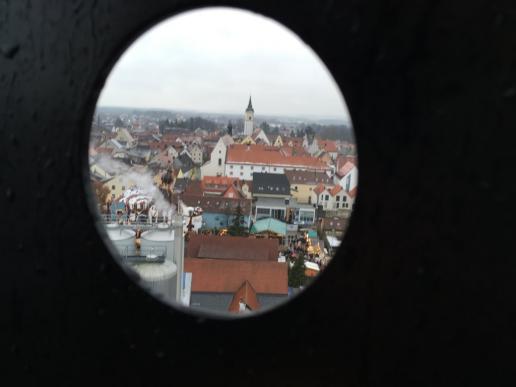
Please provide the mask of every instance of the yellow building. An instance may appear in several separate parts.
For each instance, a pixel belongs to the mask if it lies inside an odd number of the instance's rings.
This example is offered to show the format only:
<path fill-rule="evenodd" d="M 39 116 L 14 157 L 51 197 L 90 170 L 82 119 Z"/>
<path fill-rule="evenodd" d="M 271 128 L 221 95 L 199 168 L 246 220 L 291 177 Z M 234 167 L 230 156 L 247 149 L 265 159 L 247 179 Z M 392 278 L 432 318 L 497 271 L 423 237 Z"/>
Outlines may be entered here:
<path fill-rule="evenodd" d="M 278 135 L 275 140 L 273 144 L 276 147 L 280 147 L 284 146 L 284 145 L 281 135 Z"/>
<path fill-rule="evenodd" d="M 312 191 L 317 185 L 321 183 L 325 185 L 333 185 L 333 179 L 323 172 L 295 171 L 284 171 L 289 181 L 291 194 L 297 201 L 299 203 L 312 204 Z"/>
<path fill-rule="evenodd" d="M 255 145 L 256 143 L 252 137 L 252 136 L 249 135 L 242 139 L 240 143 L 242 144 L 249 145 Z"/>
<path fill-rule="evenodd" d="M 124 176 L 116 176 L 111 179 L 105 182 L 103 185 L 110 189 L 110 194 L 107 199 L 110 200 L 120 197 L 125 190 L 136 184 L 134 181 Z"/>

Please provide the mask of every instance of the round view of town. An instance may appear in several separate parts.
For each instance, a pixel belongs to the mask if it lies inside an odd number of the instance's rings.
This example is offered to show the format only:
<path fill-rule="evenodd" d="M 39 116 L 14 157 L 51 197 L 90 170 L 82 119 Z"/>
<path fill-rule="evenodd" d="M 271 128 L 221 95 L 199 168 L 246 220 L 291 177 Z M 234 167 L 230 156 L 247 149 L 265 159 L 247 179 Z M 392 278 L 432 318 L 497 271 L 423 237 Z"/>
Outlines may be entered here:
<path fill-rule="evenodd" d="M 304 289 L 330 265 L 348 225 L 357 195 L 358 172 L 356 151 L 350 118 L 341 92 L 323 62 L 296 34 L 271 19 L 250 12 L 228 8 L 209 8 L 184 13 L 166 20 L 142 35 L 122 56 L 113 69 L 100 96 L 92 122 L 89 152 L 90 179 L 100 221 L 118 261 L 134 273 L 140 285 L 163 302 L 221 315 L 240 316 L 269 309 L 284 303 Z"/>

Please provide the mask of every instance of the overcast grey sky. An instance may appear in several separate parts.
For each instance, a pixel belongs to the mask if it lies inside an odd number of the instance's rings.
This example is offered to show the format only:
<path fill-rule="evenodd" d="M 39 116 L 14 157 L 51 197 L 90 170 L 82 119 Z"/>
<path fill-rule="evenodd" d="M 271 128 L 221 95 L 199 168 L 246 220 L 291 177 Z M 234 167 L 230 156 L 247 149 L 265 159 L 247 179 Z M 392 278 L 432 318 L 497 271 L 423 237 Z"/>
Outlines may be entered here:
<path fill-rule="evenodd" d="M 347 120 L 348 113 L 338 87 L 326 67 L 314 52 L 292 32 L 276 22 L 257 14 L 228 8 L 211 8 L 192 11 L 178 15 L 159 24 L 140 37 L 123 55 L 108 78 L 99 100 L 99 106 L 109 106 L 195 110 L 203 112 L 226 113 L 243 113 L 251 93 L 256 114 L 318 116 Z"/>

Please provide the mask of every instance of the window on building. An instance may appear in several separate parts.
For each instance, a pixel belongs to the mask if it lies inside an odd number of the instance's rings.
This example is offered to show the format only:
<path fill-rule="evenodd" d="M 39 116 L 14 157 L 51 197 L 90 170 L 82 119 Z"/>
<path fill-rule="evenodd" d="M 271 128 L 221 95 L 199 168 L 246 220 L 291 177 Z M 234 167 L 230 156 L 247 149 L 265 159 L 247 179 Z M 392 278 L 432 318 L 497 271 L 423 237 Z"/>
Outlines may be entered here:
<path fill-rule="evenodd" d="M 343 196 L 343 202 L 346 202 L 347 201 L 347 197 L 345 196 Z"/>
<path fill-rule="evenodd" d="M 274 166 L 273 171 L 276 171 L 278 169 L 275 167 Z"/>
<path fill-rule="evenodd" d="M 252 166 L 249 168 L 252 170 L 254 170 L 254 167 Z"/>
<path fill-rule="evenodd" d="M 233 165 L 230 165 L 230 169 L 233 169 Z"/>
<path fill-rule="evenodd" d="M 112 185 L 112 190 L 115 190 L 116 189 L 115 185 Z"/>
<path fill-rule="evenodd" d="M 242 164 L 240 167 L 241 171 L 243 168 Z"/>
<path fill-rule="evenodd" d="M 326 201 L 329 200 L 329 195 L 325 195 L 325 199 Z"/>
<path fill-rule="evenodd" d="M 232 176 L 233 176 L 233 172 L 230 172 L 229 175 Z"/>
<path fill-rule="evenodd" d="M 219 158 L 218 161 L 218 165 L 221 166 L 221 158 Z"/>
<path fill-rule="evenodd" d="M 125 191 L 126 187 L 125 189 L 125 186 L 122 186 L 122 190 Z"/>
<path fill-rule="evenodd" d="M 338 209 L 340 204 L 340 203 L 337 202 L 336 205 L 337 210 Z"/>
<path fill-rule="evenodd" d="M 240 176 L 243 176 L 243 172 L 240 172 Z"/>
<path fill-rule="evenodd" d="M 346 187 L 347 188 L 345 188 L 348 193 L 350 189 L 350 185 L 351 175 L 348 175 L 346 179 L 346 184 L 345 182 Z"/>
<path fill-rule="evenodd" d="M 337 195 L 336 197 L 336 201 L 339 202 L 340 200 L 340 196 Z"/>

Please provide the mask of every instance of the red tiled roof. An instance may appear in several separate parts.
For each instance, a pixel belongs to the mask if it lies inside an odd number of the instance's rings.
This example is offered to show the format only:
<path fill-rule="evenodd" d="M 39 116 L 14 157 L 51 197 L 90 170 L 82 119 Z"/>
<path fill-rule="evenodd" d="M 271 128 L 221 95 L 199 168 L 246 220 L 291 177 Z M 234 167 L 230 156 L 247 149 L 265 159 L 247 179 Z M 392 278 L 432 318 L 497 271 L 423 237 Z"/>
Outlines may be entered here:
<path fill-rule="evenodd" d="M 348 161 L 339 169 L 338 174 L 338 175 L 342 177 L 344 176 L 352 170 L 355 166 L 356 165 L 349 161 Z"/>
<path fill-rule="evenodd" d="M 263 238 L 254 238 L 230 236 L 219 236 L 203 235 L 193 234 L 187 243 L 185 256 L 191 258 L 229 259 L 234 260 L 252 260 L 277 261 L 279 246 L 278 239 L 274 238 L 267 239 Z"/>
<path fill-rule="evenodd" d="M 227 188 L 227 189 L 222 195 L 223 197 L 228 198 L 242 198 L 244 197 L 240 190 L 238 189 L 233 185 L 232 185 Z"/>
<path fill-rule="evenodd" d="M 202 183 L 201 183 L 203 187 L 207 185 L 222 185 L 227 187 L 227 186 L 231 185 L 236 181 L 239 179 L 234 177 L 216 176 L 204 176 L 202 179 Z"/>
<path fill-rule="evenodd" d="M 349 161 L 356 165 L 356 163 L 357 157 L 354 155 L 338 155 L 337 159 L 336 160 L 336 164 L 337 170 L 338 170 L 343 167 L 345 163 Z"/>
<path fill-rule="evenodd" d="M 241 191 L 241 182 L 238 178 L 234 177 L 214 176 L 204 176 L 202 180 L 199 185 L 194 188 L 198 191 L 188 190 L 187 194 L 198 194 L 207 195 L 211 194 L 218 195 L 229 198 L 242 198 L 244 197 Z M 232 192 L 233 196 L 230 196 Z"/>
<path fill-rule="evenodd" d="M 338 185 L 338 184 L 334 186 L 329 192 L 332 196 L 334 196 L 338 193 L 343 189 L 340 185 Z"/>
<path fill-rule="evenodd" d="M 327 170 L 331 168 L 319 159 L 309 156 L 287 155 L 282 152 L 276 147 L 259 144 L 254 145 L 236 144 L 231 144 L 228 148 L 226 158 L 226 164 L 231 163 L 262 165 L 275 165 L 285 167 L 292 167 L 303 168 L 313 170 Z"/>
<path fill-rule="evenodd" d="M 184 262 L 185 266 L 185 272 L 192 272 L 192 292 L 235 293 L 241 286 L 244 281 L 248 281 L 253 287 L 258 294 L 288 294 L 288 275 L 287 264 L 283 263 L 264 261 L 205 259 L 198 258 L 185 258 Z"/>
<path fill-rule="evenodd" d="M 197 180 L 188 180 L 185 188 L 183 192 L 185 196 L 186 195 L 202 195 L 201 189 L 201 182 Z"/>
<path fill-rule="evenodd" d="M 258 300 L 257 295 L 254 289 L 250 283 L 246 280 L 242 285 L 235 293 L 228 309 L 228 311 L 238 313 L 240 310 L 240 300 L 251 310 L 257 310 L 260 308 L 260 304 Z"/>
<path fill-rule="evenodd" d="M 289 156 L 305 156 L 309 157 L 310 156 L 308 152 L 301 146 L 290 146 L 286 145 L 281 147 L 280 150 L 284 155 Z"/>
<path fill-rule="evenodd" d="M 313 191 L 318 195 L 324 191 L 325 189 L 325 188 L 324 184 L 320 183 L 314 188 L 314 190 Z"/>
<path fill-rule="evenodd" d="M 338 151 L 337 146 L 335 141 L 327 140 L 318 140 L 318 144 L 320 149 L 322 149 L 327 152 L 336 152 Z"/>

